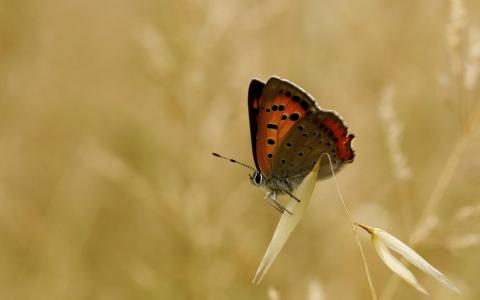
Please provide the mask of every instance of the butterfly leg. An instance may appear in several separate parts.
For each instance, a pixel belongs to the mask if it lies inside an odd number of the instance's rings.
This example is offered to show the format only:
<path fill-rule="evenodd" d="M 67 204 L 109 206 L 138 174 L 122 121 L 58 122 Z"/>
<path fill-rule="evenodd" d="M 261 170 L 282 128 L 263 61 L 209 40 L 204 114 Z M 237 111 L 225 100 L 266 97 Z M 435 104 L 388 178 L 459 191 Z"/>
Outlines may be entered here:
<path fill-rule="evenodd" d="M 271 206 L 276 210 L 282 214 L 284 213 L 285 209 L 282 209 L 282 207 L 278 207 L 280 206 L 275 202 L 269 201 L 267 199 L 267 201 L 269 204 Z"/>
<path fill-rule="evenodd" d="M 287 214 L 293 215 L 292 213 L 278 202 L 277 203 L 276 198 L 277 195 L 276 191 L 272 191 L 272 192 L 267 193 L 267 194 L 264 199 L 267 199 L 268 203 L 278 211 L 283 214 L 285 212 L 289 213 Z"/>
<path fill-rule="evenodd" d="M 290 197 L 294 199 L 298 202 L 301 202 L 301 200 L 299 199 L 291 193 L 290 192 L 285 190 L 285 191 Z"/>

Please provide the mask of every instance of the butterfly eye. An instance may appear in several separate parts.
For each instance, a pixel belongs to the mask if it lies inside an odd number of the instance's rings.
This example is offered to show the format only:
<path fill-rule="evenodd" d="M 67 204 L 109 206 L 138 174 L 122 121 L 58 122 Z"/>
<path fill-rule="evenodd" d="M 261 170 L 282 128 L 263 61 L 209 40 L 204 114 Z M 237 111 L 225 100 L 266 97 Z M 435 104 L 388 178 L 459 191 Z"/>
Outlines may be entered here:
<path fill-rule="evenodd" d="M 262 182 L 262 174 L 259 172 L 257 172 L 254 177 L 254 182 L 256 185 L 260 185 Z"/>

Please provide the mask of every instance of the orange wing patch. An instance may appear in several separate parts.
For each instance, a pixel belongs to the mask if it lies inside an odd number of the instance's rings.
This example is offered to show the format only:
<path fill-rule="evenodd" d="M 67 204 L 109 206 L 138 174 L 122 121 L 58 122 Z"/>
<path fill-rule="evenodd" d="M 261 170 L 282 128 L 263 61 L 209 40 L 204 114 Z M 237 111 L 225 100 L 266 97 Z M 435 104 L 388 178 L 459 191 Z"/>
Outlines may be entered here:
<path fill-rule="evenodd" d="M 275 154 L 277 148 L 295 122 L 305 117 L 307 113 L 300 103 L 294 96 L 293 98 L 293 102 L 291 97 L 282 96 L 274 98 L 269 101 L 260 101 L 258 125 L 258 134 L 256 143 L 257 159 L 258 164 L 263 174 L 268 177 L 270 175 L 272 160 Z"/>

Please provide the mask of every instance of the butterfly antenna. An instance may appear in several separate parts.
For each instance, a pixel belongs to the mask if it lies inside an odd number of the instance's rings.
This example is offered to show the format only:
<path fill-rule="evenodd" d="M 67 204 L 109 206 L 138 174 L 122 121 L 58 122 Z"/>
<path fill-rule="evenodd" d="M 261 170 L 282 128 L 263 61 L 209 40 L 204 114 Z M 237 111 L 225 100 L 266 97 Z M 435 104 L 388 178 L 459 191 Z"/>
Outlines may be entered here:
<path fill-rule="evenodd" d="M 233 163 L 235 163 L 241 165 L 254 171 L 258 171 L 256 169 L 242 162 L 238 161 L 234 159 L 225 157 L 217 153 L 212 153 L 212 155 L 229 161 Z"/>

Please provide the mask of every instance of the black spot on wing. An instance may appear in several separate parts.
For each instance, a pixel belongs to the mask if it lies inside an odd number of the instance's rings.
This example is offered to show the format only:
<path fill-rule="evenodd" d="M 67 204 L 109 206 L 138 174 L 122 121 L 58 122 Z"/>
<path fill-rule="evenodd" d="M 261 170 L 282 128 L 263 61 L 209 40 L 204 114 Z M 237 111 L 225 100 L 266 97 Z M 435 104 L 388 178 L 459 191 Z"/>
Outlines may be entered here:
<path fill-rule="evenodd" d="M 297 121 L 298 120 L 300 116 L 299 113 L 295 112 L 294 114 L 293 112 L 290 116 L 290 120 L 295 121 Z"/>
<path fill-rule="evenodd" d="M 302 100 L 300 103 L 301 107 L 305 110 L 307 110 L 310 106 L 309 102 L 305 100 Z"/>

